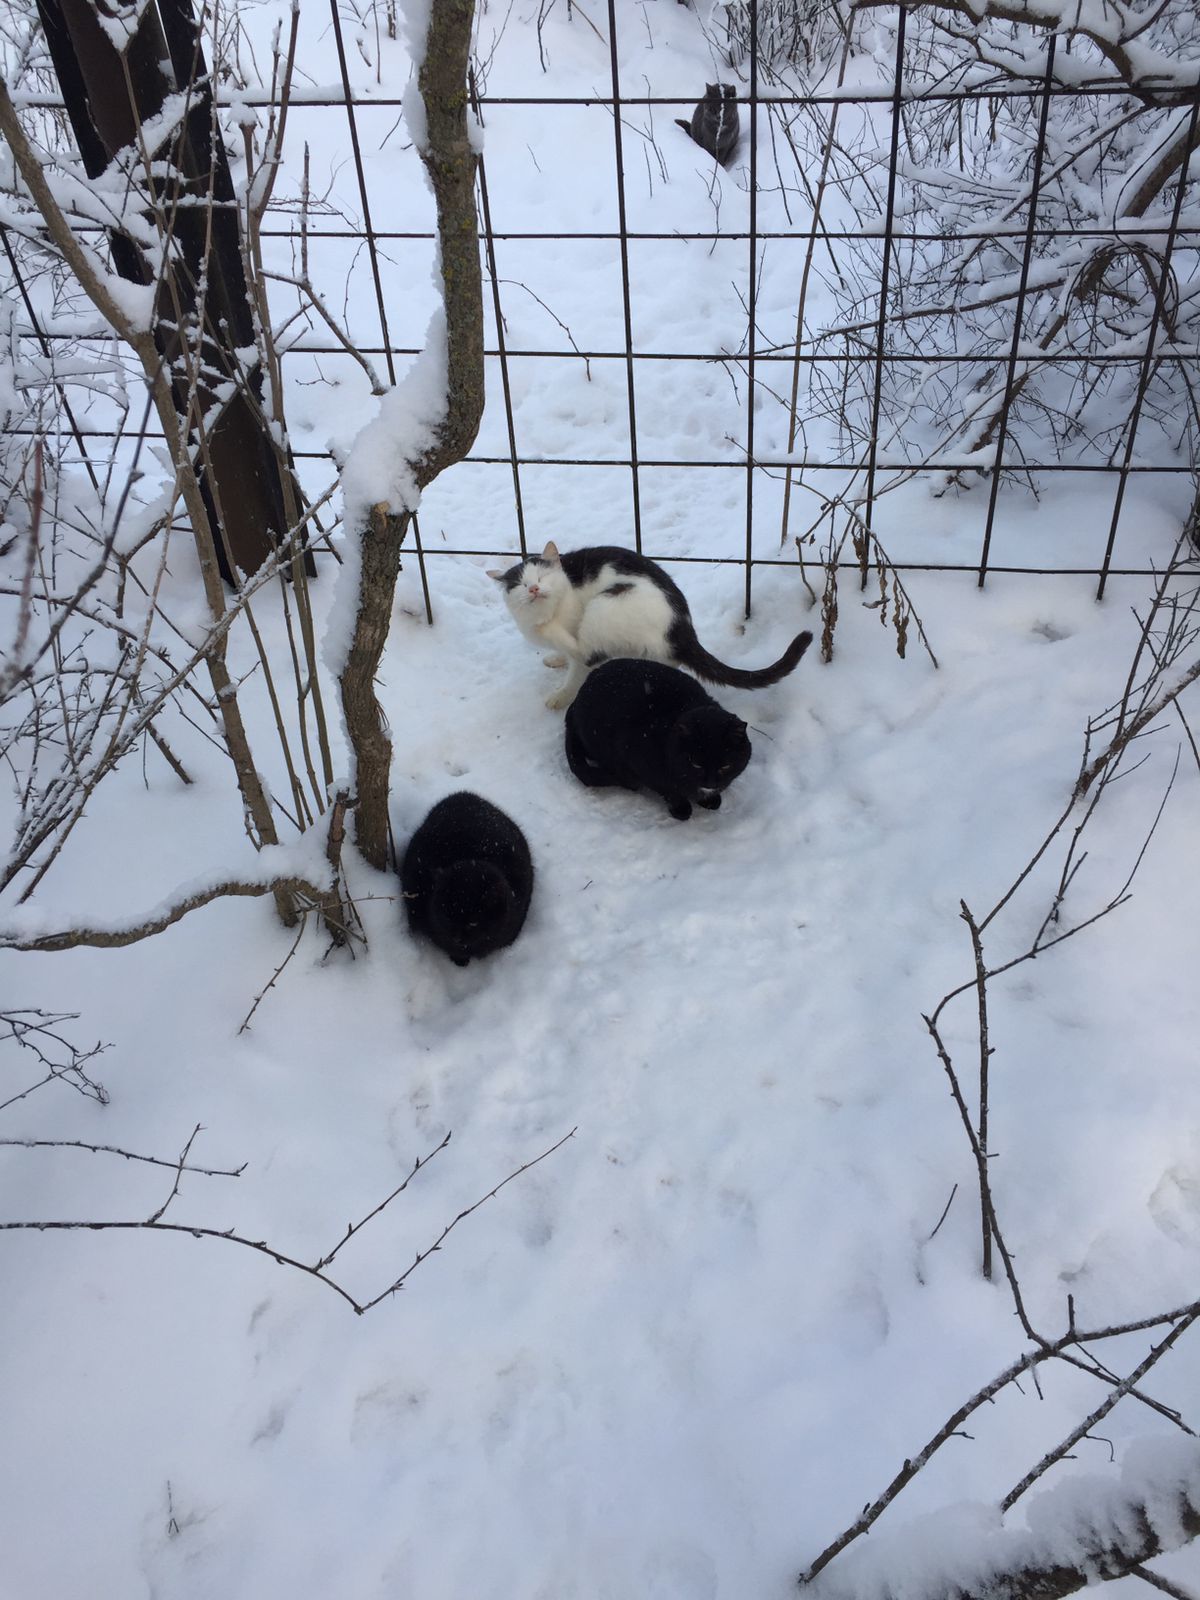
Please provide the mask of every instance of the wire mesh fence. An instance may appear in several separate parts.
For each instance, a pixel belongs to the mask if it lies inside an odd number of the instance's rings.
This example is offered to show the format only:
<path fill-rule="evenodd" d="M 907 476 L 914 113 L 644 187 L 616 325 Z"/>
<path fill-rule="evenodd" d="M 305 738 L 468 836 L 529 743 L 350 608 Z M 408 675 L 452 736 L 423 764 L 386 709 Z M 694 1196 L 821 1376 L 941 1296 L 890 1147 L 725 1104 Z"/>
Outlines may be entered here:
<path fill-rule="evenodd" d="M 841 72 L 826 71 L 817 90 L 752 45 L 782 36 L 769 0 L 742 7 L 743 45 L 723 62 L 737 78 L 743 126 L 736 167 L 712 175 L 704 212 L 662 211 L 670 120 L 695 100 L 637 92 L 622 71 L 625 30 L 650 28 L 641 9 L 606 0 L 605 82 L 583 95 L 489 93 L 485 63 L 472 74 L 472 102 L 485 134 L 478 166 L 479 241 L 485 264 L 487 408 L 478 444 L 456 473 L 482 477 L 493 512 L 484 530 L 464 516 L 451 481 L 429 490 L 417 552 L 428 606 L 430 555 L 515 556 L 560 535 L 563 504 L 601 502 L 615 541 L 665 561 L 737 564 L 749 613 L 756 569 L 806 560 L 865 571 L 883 552 L 896 570 L 1088 575 L 1101 595 L 1112 573 L 1149 574 L 1158 560 L 1152 542 L 1127 533 L 1131 499 L 1184 509 L 1193 496 L 1195 395 L 1200 374 L 1200 216 L 1193 201 L 1200 92 L 1185 39 L 1175 80 L 1149 95 L 1112 74 L 1064 72 L 1073 40 L 1028 30 L 1020 60 L 980 73 L 978 40 L 933 41 L 903 6 L 840 15 Z M 283 262 L 303 247 L 327 282 L 344 281 L 352 345 L 392 384 L 421 346 L 432 303 L 433 232 L 404 228 L 420 178 L 415 154 L 400 147 L 401 100 L 355 83 L 338 1 L 329 5 L 337 83 L 292 91 L 290 137 L 341 148 L 353 177 L 333 207 L 287 201 L 262 236 Z M 578 183 L 553 183 L 534 205 L 504 160 L 514 138 L 536 123 L 541 144 L 578 150 Z M 279 346 L 288 383 L 340 383 L 348 348 L 309 316 Z M 718 374 L 729 390 L 724 435 L 682 440 L 670 400 Z M 578 388 L 580 377 L 604 398 L 549 446 L 527 423 L 529 397 Z M 699 259 L 728 287 L 706 340 L 703 316 L 662 321 L 660 285 L 676 280 L 685 296 Z M 127 428 L 64 408 L 63 424 L 90 471 L 97 443 Z M 6 237 L 7 258 L 30 335 L 49 362 L 60 333 L 37 316 Z M 555 314 L 557 283 L 580 273 L 593 290 L 583 322 Z M 1037 539 L 1008 535 L 1041 492 L 1051 504 Z M 291 442 L 301 473 L 329 452 L 297 429 Z M 1143 143 L 1162 170 L 1129 199 Z M 663 538 L 682 513 L 705 526 L 704 538 Z M 250 90 L 232 98 L 239 108 L 279 104 Z M 866 72 L 859 41 L 869 16 L 874 30 Z"/>

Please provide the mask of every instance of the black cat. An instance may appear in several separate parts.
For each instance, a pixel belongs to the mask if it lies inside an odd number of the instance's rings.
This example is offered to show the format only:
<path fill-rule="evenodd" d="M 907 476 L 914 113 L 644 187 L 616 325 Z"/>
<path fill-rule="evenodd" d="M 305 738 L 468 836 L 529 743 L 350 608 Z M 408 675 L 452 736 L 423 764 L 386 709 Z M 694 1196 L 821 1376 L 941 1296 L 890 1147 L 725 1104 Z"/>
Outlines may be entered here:
<path fill-rule="evenodd" d="M 534 873 L 528 844 L 520 827 L 488 800 L 466 791 L 447 796 L 432 808 L 411 839 L 399 870 L 412 930 L 425 935 L 459 966 L 513 943 L 524 924 L 532 892 Z"/>
<path fill-rule="evenodd" d="M 745 723 L 717 703 L 693 678 L 671 666 L 651 660 L 615 659 L 594 668 L 566 713 L 565 752 L 573 774 L 587 786 L 616 786 L 654 791 L 666 801 L 670 815 L 680 821 L 690 818 L 693 802 L 712 811 L 721 805 L 722 792 L 745 768 L 752 754 Z"/>
<path fill-rule="evenodd" d="M 738 142 L 740 127 L 736 88 L 729 84 L 707 84 L 704 96 L 697 104 L 689 121 L 676 118 L 676 122 L 699 145 L 723 165 L 727 164 Z"/>

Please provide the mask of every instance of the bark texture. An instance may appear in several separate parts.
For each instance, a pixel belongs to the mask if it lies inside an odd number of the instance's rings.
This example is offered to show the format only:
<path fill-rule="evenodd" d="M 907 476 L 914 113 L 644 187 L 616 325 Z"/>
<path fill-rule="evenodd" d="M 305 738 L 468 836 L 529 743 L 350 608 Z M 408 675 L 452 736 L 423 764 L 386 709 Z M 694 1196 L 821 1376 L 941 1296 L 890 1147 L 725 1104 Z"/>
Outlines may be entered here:
<path fill-rule="evenodd" d="M 1200 1535 L 1200 1509 L 1181 1494 L 1179 1505 L 1179 1524 L 1183 1540 L 1164 1542 L 1152 1525 L 1145 1507 L 1133 1502 L 1128 1508 L 1128 1527 L 1119 1535 L 1089 1551 L 1086 1565 L 1023 1566 L 1002 1575 L 987 1584 L 955 1590 L 958 1600 L 1057 1600 L 1097 1582 L 1126 1576 L 1145 1562 Z"/>
<path fill-rule="evenodd" d="M 467 71 L 475 0 L 433 0 L 425 56 L 418 80 L 426 111 L 427 141 L 421 155 L 434 189 L 448 348 L 447 414 L 430 449 L 410 464 L 418 490 L 467 454 L 477 435 L 484 399 L 482 282 L 475 198 L 476 157 L 469 140 Z M 389 777 L 392 748 L 384 717 L 375 694 L 374 681 L 390 626 L 401 547 L 414 513 L 380 504 L 372 508 L 362 532 L 361 582 L 353 637 L 340 680 L 345 721 L 356 764 L 355 842 L 365 858 L 380 870 L 387 866 Z"/>
<path fill-rule="evenodd" d="M 95 0 L 38 0 L 38 11 L 87 175 L 100 177 L 121 154 L 132 152 L 134 172 L 142 168 L 141 133 L 176 87 L 189 89 L 188 112 L 164 147 L 144 152 L 165 164 L 165 176 L 140 176 L 173 239 L 170 263 L 157 284 L 154 342 L 171 371 L 173 404 L 186 423 L 223 578 L 236 585 L 238 571 L 254 573 L 282 541 L 287 529 L 282 468 L 260 415 L 262 375 L 256 368 L 243 376 L 232 351 L 254 347 L 255 336 L 243 265 L 234 190 L 224 146 L 215 138 L 211 82 L 190 0 L 161 0 L 144 8 L 128 45 L 120 52 L 101 25 Z M 141 285 L 151 282 L 142 253 L 117 229 L 109 237 L 113 261 L 120 275 Z M 218 406 L 215 390 L 233 384 L 235 390 Z M 201 432 L 197 415 L 210 419 Z"/>

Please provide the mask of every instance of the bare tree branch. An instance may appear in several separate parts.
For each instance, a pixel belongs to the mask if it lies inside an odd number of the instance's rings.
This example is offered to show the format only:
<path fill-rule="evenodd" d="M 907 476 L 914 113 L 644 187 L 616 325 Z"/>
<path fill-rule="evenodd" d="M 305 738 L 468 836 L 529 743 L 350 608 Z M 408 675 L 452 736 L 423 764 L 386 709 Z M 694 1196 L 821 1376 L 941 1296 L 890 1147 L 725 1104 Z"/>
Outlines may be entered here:
<path fill-rule="evenodd" d="M 361 1316 L 402 1289 L 411 1274 L 439 1248 L 452 1230 L 506 1186 L 558 1150 L 577 1130 L 573 1128 L 553 1145 L 517 1169 L 486 1194 L 458 1214 L 426 1249 L 419 1251 L 410 1266 L 383 1291 L 362 1302 L 324 1270 L 343 1243 L 402 1192 L 413 1175 L 447 1144 L 450 1135 L 428 1156 L 418 1161 L 403 1184 L 359 1223 L 352 1226 L 337 1247 L 327 1255 L 310 1264 L 275 1248 L 265 1241 L 252 1239 L 232 1229 L 222 1230 L 202 1225 L 171 1223 L 160 1220 L 165 1206 L 146 1220 L 29 1220 L 0 1222 L 0 1231 L 24 1231 L 47 1232 L 66 1231 L 117 1232 L 140 1231 L 189 1235 L 194 1238 L 218 1240 L 260 1253 L 279 1265 L 294 1269 L 322 1283 Z M 179 1170 L 189 1170 L 180 1159 Z"/>

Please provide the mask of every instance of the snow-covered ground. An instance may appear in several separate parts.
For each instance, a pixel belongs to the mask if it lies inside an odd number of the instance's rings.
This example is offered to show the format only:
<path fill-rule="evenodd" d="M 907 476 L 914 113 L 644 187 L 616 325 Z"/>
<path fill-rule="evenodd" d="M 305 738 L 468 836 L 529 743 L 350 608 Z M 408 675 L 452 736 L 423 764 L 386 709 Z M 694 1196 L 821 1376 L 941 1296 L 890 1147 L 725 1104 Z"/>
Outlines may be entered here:
<path fill-rule="evenodd" d="M 462 1221 L 398 1294 L 359 1319 L 328 1287 L 246 1248 L 184 1234 L 7 1232 L 0 1236 L 0 1593 L 7 1599 L 301 1600 L 735 1600 L 792 1593 L 795 1577 L 967 1397 L 1025 1348 L 1006 1285 L 981 1280 L 975 1165 L 921 1014 L 975 970 L 959 899 L 981 915 L 1006 891 L 1067 799 L 1087 717 L 1120 696 L 1148 586 L 1119 578 L 1098 606 L 1089 579 L 913 574 L 909 585 L 941 670 L 911 641 L 907 660 L 847 582 L 832 665 L 810 656 L 777 688 L 719 696 L 750 722 L 755 757 L 720 811 L 677 824 L 651 799 L 575 785 L 544 698 L 552 677 L 516 632 L 480 558 L 441 551 L 515 546 L 509 469 L 462 466 L 432 488 L 421 511 L 437 625 L 425 626 L 415 563 L 407 562 L 380 690 L 394 736 L 393 822 L 400 840 L 453 788 L 477 788 L 520 820 L 538 869 L 531 919 L 514 948 L 462 972 L 408 938 L 393 880 L 349 864 L 371 946 L 353 962 L 310 931 L 243 1033 L 238 1028 L 292 944 L 265 901 L 222 901 L 132 949 L 4 956 L 10 1002 L 80 1013 L 70 1037 L 112 1046 L 91 1068 L 112 1097 L 105 1108 L 55 1083 L 4 1111 L 0 1136 L 98 1142 L 171 1159 L 201 1123 L 189 1160 L 241 1177 L 185 1176 L 166 1219 L 236 1232 L 306 1262 L 325 1254 L 451 1132 L 449 1145 L 339 1254 L 331 1272 L 360 1302 L 384 1290 L 460 1211 L 575 1129 L 566 1143 Z M 1065 910 L 1079 920 L 1109 901 L 1133 865 L 1183 742 L 1178 779 L 1126 906 L 992 986 L 991 1166 L 997 1206 L 1035 1325 L 1060 1334 L 1070 1293 L 1080 1326 L 1133 1319 L 1195 1298 L 1200 1251 L 1200 1079 L 1196 1069 L 1196 768 L 1179 723 L 1166 721 L 1096 814 Z M 48 923 L 139 913 L 235 861 L 241 826 L 229 771 L 194 740 L 195 786 L 183 790 L 153 753 L 105 782 L 37 900 Z M 995 1502 L 1106 1393 L 1094 1377 L 1048 1365 L 1040 1387 L 1009 1388 L 942 1449 L 870 1536 L 957 1502 Z M 497 226 L 606 228 L 616 220 L 608 114 L 577 110 L 599 133 L 547 136 L 539 112 L 489 117 L 487 160 Z M 136 1219 L 162 1205 L 175 1174 L 76 1149 L 0 1151 L 0 1218 Z M 624 366 L 517 362 L 517 437 L 528 453 L 623 457 L 629 445 Z M 735 347 L 745 326 L 729 261 L 681 244 L 676 271 L 650 255 L 633 269 L 635 317 L 653 349 Z M 795 569 L 761 569 L 746 625 L 739 570 L 679 565 L 704 644 L 737 665 L 761 665 L 814 617 Z M 719 366 L 665 362 L 638 373 L 642 453 L 736 460 L 740 412 Z M 668 557 L 737 553 L 743 536 L 743 473 L 647 469 L 642 485 L 648 547 Z M 583 350 L 622 343 L 615 246 L 526 247 L 499 267 L 553 304 Z M 629 469 L 542 468 L 526 472 L 530 540 L 629 542 Z M 1051 567 L 1094 560 L 1113 490 L 1056 483 L 1038 506 L 1004 496 L 996 562 L 1052 547 Z M 623 79 L 684 96 L 716 74 L 692 11 L 662 1 L 623 33 Z M 898 560 L 973 560 L 983 497 L 933 500 L 919 483 L 881 503 L 879 532 Z M 390 110 L 363 118 L 378 226 L 429 226 L 428 195 Z M 670 127 L 668 179 L 650 167 L 628 225 L 709 227 L 711 169 Z M 344 446 L 372 405 L 348 362 L 335 387 L 296 387 L 290 406 L 298 443 Z M 1187 490 L 1136 479 L 1122 525 L 1131 562 L 1166 560 Z M 558 11 L 544 27 L 562 94 L 607 89 L 608 48 Z M 419 341 L 432 308 L 428 247 L 399 247 L 387 265 L 397 343 Z M 1024 950 L 1045 914 L 1062 859 L 1055 853 L 986 932 L 993 966 Z M 490 93 L 542 92 L 532 23 L 514 17 L 493 66 Z M 1193 1334 L 1146 1381 L 1164 1405 L 1195 1400 L 1200 1344 Z M 558 331 L 530 297 L 506 289 L 510 344 L 535 349 Z M 946 1012 L 944 1033 L 969 1085 L 978 1048 L 973 994 Z M 1127 1401 L 1096 1429 L 1113 1447 L 1170 1424 Z M 331 168 L 348 154 L 334 112 L 295 129 Z M 1109 1443 L 1088 1439 L 1047 1480 L 1108 1468 Z M 742 226 L 744 170 L 719 182 L 723 225 Z M 478 452 L 500 454 L 507 437 L 494 383 Z M 357 261 L 348 305 L 367 343 L 373 302 Z M 324 21 L 305 17 L 309 71 L 329 55 Z M 0 1100 L 32 1076 L 12 1054 L 0 1063 Z M 1143 1334 L 1103 1353 L 1122 1372 L 1149 1347 Z M 1200 1557 L 1183 1551 L 1160 1569 L 1194 1588 Z M 385 43 L 384 83 L 401 93 L 402 53 Z M 770 554 L 779 528 L 765 508 L 757 536 Z M 196 579 L 181 559 L 168 582 L 182 595 Z M 266 714 L 254 679 L 244 691 L 252 720 Z"/>

